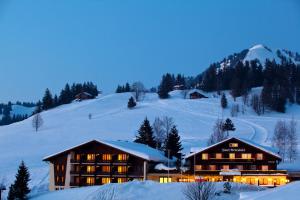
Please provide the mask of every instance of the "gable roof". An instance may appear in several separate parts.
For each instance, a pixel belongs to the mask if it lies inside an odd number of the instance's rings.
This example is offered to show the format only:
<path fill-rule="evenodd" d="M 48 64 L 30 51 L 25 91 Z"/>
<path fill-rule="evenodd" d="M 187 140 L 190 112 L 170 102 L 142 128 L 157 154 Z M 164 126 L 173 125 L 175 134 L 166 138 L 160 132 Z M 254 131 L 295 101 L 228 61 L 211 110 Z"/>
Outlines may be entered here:
<path fill-rule="evenodd" d="M 65 153 L 67 153 L 75 149 L 93 142 L 100 144 L 106 145 L 119 150 L 135 156 L 143 159 L 149 161 L 164 162 L 168 162 L 168 158 L 164 156 L 163 152 L 160 151 L 143 144 L 125 141 L 108 141 L 92 140 L 81 144 L 67 149 L 57 153 L 51 155 L 44 158 L 43 161 L 49 161 L 50 159 Z"/>
<path fill-rule="evenodd" d="M 280 159 L 281 159 L 281 156 L 277 153 L 278 151 L 277 149 L 269 147 L 264 146 L 256 143 L 252 141 L 240 138 L 234 137 L 230 137 L 232 138 L 229 138 L 214 144 L 207 147 L 203 148 L 200 150 L 192 153 L 186 156 L 186 158 L 192 157 L 193 156 L 197 154 L 207 150 L 218 145 L 226 142 L 230 140 L 235 139 L 243 143 L 247 144 L 256 148 L 260 150 L 270 154 Z"/>

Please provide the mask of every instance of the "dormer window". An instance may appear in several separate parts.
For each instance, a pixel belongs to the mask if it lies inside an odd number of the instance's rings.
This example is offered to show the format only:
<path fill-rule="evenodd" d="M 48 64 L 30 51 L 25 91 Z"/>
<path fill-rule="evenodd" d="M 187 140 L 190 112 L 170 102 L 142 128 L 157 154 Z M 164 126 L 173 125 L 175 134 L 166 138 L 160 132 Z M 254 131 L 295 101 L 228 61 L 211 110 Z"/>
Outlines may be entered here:
<path fill-rule="evenodd" d="M 229 147 L 233 148 L 238 147 L 238 143 L 229 143 Z"/>

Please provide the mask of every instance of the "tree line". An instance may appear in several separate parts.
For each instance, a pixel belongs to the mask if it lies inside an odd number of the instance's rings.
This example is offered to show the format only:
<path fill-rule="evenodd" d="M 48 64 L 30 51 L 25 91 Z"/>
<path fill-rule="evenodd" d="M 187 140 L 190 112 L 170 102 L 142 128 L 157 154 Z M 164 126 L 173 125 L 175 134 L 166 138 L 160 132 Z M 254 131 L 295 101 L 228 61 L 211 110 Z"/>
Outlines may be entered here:
<path fill-rule="evenodd" d="M 19 114 L 11 114 L 12 109 L 12 105 L 14 105 L 10 102 L 7 103 L 9 104 L 0 104 L 0 115 L 2 115 L 2 117 L 0 121 L 0 126 L 7 125 L 17 122 L 21 121 L 28 118 L 28 115 L 26 114 L 23 115 Z M 23 102 L 24 103 L 18 102 L 17 101 L 16 105 L 22 105 L 26 107 L 33 107 L 34 105 L 33 103 L 29 103 Z"/>

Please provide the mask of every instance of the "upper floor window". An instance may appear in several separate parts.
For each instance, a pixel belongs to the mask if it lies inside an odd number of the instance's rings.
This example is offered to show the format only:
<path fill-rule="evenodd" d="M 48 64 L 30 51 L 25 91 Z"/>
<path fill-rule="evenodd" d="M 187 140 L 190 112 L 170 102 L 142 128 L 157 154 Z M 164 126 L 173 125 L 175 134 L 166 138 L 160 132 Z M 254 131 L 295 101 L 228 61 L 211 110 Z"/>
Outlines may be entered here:
<path fill-rule="evenodd" d="M 268 165 L 262 165 L 262 169 L 263 171 L 267 171 L 268 169 Z"/>
<path fill-rule="evenodd" d="M 202 156 L 202 160 L 208 160 L 208 154 L 207 153 L 203 153 Z"/>
<path fill-rule="evenodd" d="M 222 168 L 224 170 L 229 170 L 229 165 L 223 165 Z"/>
<path fill-rule="evenodd" d="M 216 165 L 209 165 L 209 170 L 216 170 Z"/>
<path fill-rule="evenodd" d="M 81 154 L 76 154 L 76 160 L 79 161 L 81 156 L 79 155 Z"/>
<path fill-rule="evenodd" d="M 118 160 L 121 161 L 126 161 L 128 157 L 127 154 L 118 154 Z"/>
<path fill-rule="evenodd" d="M 90 161 L 94 161 L 95 159 L 95 154 L 87 154 L 87 160 Z"/>
<path fill-rule="evenodd" d="M 102 160 L 107 161 L 113 160 L 112 159 L 112 158 L 111 154 L 103 154 L 102 156 Z"/>
<path fill-rule="evenodd" d="M 195 170 L 195 171 L 199 171 L 203 169 L 202 165 L 196 165 L 194 166 Z"/>
<path fill-rule="evenodd" d="M 263 154 L 261 153 L 257 153 L 256 157 L 258 161 L 259 160 L 263 160 Z"/>
<path fill-rule="evenodd" d="M 229 153 L 229 158 L 231 159 L 235 159 L 235 153 Z"/>
<path fill-rule="evenodd" d="M 242 155 L 242 159 L 251 159 L 252 158 L 251 153 L 243 153 Z"/>
<path fill-rule="evenodd" d="M 118 173 L 123 173 L 127 172 L 127 166 L 118 166 Z"/>
<path fill-rule="evenodd" d="M 95 172 L 95 166 L 87 166 L 87 171 L 88 173 L 92 173 Z"/>
<path fill-rule="evenodd" d="M 102 166 L 102 171 L 105 172 L 110 172 L 111 170 L 110 166 Z"/>
<path fill-rule="evenodd" d="M 238 165 L 235 167 L 239 170 L 243 170 L 243 165 Z"/>
<path fill-rule="evenodd" d="M 216 153 L 216 159 L 222 159 L 222 153 Z"/>
<path fill-rule="evenodd" d="M 238 143 L 229 143 L 229 147 L 238 147 Z"/>

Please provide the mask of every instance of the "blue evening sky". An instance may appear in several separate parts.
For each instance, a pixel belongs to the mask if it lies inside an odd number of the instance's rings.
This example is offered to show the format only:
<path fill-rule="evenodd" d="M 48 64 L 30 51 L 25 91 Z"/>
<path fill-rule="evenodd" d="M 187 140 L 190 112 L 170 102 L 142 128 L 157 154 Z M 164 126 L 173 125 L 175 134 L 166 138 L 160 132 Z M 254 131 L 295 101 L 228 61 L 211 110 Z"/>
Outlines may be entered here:
<path fill-rule="evenodd" d="M 158 85 L 162 74 L 168 72 L 195 75 L 200 73 L 211 63 L 219 60 L 231 53 L 237 52 L 258 43 L 264 44 L 272 48 L 284 48 L 300 52 L 300 1 L 294 0 L 165 0 L 0 0 L 0 102 L 20 100 L 34 101 L 42 97 L 44 91 L 48 86 L 55 94 L 68 82 L 94 81 L 104 93 L 113 92 L 118 84 L 140 80 L 148 87 Z"/>

